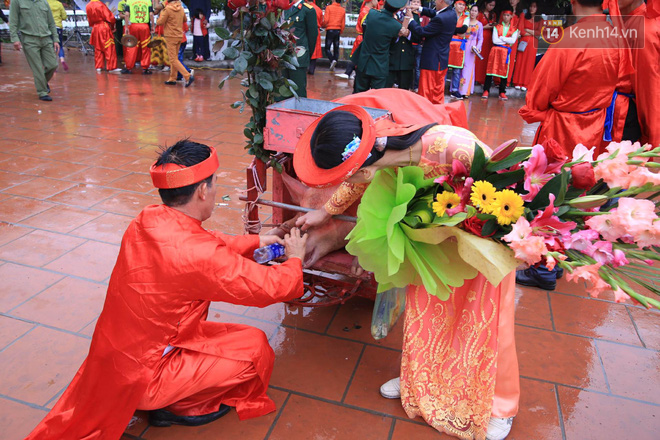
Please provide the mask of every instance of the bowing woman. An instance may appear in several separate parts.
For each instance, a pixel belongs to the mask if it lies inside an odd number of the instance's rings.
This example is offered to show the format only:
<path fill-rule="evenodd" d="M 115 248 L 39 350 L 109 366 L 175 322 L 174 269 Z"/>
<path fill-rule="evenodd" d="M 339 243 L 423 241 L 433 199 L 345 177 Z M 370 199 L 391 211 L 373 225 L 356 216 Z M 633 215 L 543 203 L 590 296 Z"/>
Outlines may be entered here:
<path fill-rule="evenodd" d="M 490 284 L 482 274 L 453 289 L 449 299 L 444 301 L 426 291 L 424 287 L 411 285 L 407 288 L 402 359 L 400 378 L 392 379 L 381 387 L 381 394 L 387 398 L 400 398 L 407 415 L 412 418 L 420 416 L 437 430 L 462 439 L 504 439 L 510 431 L 512 419 L 518 411 L 519 389 L 518 365 L 514 337 L 515 280 L 513 271 L 497 286 Z M 315 121 L 301 136 L 294 154 L 294 167 L 299 179 L 309 186 L 322 187 L 341 184 L 329 202 L 335 215 L 358 200 L 378 170 L 412 165 L 422 167 L 426 179 L 448 174 L 454 160 L 459 160 L 468 170 L 472 162 L 474 145 L 478 144 L 490 155 L 490 149 L 468 130 L 419 117 L 410 125 L 384 120 L 374 121 L 360 105 L 367 105 L 359 97 L 351 100 L 351 104 L 334 109 Z M 324 208 L 299 218 L 297 225 L 305 229 L 324 223 L 331 216 Z M 406 97 L 388 90 L 388 95 L 380 100 L 381 105 L 394 109 L 407 102 Z M 346 146 L 360 144 L 355 150 Z"/>

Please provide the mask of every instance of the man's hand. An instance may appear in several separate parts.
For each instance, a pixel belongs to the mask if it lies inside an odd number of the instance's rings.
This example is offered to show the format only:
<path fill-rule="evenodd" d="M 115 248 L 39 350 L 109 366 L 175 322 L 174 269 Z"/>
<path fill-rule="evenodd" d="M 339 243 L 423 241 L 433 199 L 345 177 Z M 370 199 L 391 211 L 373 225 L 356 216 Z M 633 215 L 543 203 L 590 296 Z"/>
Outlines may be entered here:
<path fill-rule="evenodd" d="M 271 244 L 277 243 L 283 245 L 285 244 L 283 239 L 276 235 L 262 235 L 264 236 L 260 236 L 259 247 L 262 247 L 267 246 Z"/>
<path fill-rule="evenodd" d="M 14 46 L 15 50 L 20 51 L 22 49 L 22 45 L 21 45 L 20 41 L 16 41 L 15 43 L 14 41 Z"/>
<path fill-rule="evenodd" d="M 302 261 L 304 261 L 306 247 L 307 237 L 309 236 L 305 235 L 301 236 L 301 231 L 297 228 L 293 228 L 290 234 L 287 234 L 284 239 L 285 247 L 286 248 L 285 253 L 287 259 L 294 258 L 298 258 Z"/>
<path fill-rule="evenodd" d="M 326 223 L 332 216 L 323 208 L 307 213 L 296 220 L 296 226 L 300 228 L 304 232 L 312 228 L 320 226 Z"/>
<path fill-rule="evenodd" d="M 406 11 L 405 16 L 412 20 L 413 16 L 412 8 L 406 8 Z"/>
<path fill-rule="evenodd" d="M 59 42 L 54 42 L 54 49 L 56 54 L 58 54 L 60 50 L 60 47 Z"/>

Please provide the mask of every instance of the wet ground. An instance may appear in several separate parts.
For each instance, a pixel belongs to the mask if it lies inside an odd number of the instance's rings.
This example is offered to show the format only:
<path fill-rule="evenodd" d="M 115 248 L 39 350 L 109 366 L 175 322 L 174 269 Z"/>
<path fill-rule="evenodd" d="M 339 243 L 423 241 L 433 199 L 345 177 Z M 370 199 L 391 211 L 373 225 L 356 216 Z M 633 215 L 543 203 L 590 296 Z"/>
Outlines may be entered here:
<path fill-rule="evenodd" d="M 147 173 L 158 147 L 186 137 L 215 146 L 220 154 L 218 207 L 205 227 L 235 234 L 242 233 L 242 207 L 238 191 L 245 186 L 245 168 L 252 158 L 244 153 L 243 126 L 249 116 L 228 107 L 241 96 L 239 81 L 227 83 L 221 92 L 216 87 L 226 71 L 200 70 L 191 88 L 163 86 L 166 74 L 120 76 L 95 73 L 92 58 L 68 52 L 69 72 L 57 74 L 51 83 L 53 103 L 38 102 L 25 57 L 4 44 L 0 74 L 0 424 L 3 440 L 22 439 L 52 407 L 85 357 L 125 227 L 145 205 L 160 202 Z M 521 440 L 562 439 L 656 439 L 660 428 L 660 315 L 631 304 L 614 304 L 612 296 L 590 299 L 584 286 L 560 281 L 554 292 L 518 287 L 516 310 L 516 336 L 522 387 L 521 408 L 509 438 Z M 408 420 L 398 401 L 382 399 L 377 392 L 381 383 L 398 375 L 401 345 L 401 325 L 382 341 L 374 341 L 369 333 L 372 303 L 359 297 L 342 306 L 311 309 L 278 304 L 261 309 L 213 303 L 209 319 L 254 325 L 267 333 L 277 356 L 269 393 L 277 404 L 277 413 L 240 423 L 235 413 L 202 428 L 148 428 L 143 412 L 123 437 L 127 439 L 384 439 L 447 439 L 419 420 Z M 471 99 L 467 104 L 471 129 L 491 146 L 513 137 L 529 145 L 535 128 L 524 124 L 516 112 L 524 101 L 512 93 L 509 101 Z M 309 83 L 309 98 L 331 99 L 350 93 L 350 84 L 319 67 Z"/>

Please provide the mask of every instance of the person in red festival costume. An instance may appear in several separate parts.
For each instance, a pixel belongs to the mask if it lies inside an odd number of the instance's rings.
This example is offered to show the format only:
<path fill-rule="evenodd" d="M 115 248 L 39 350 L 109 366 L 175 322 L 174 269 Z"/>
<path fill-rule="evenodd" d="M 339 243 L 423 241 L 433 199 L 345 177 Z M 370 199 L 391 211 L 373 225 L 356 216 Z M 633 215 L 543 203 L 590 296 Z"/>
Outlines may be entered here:
<path fill-rule="evenodd" d="M 527 123 L 541 122 L 534 139 L 535 145 L 553 137 L 565 150 L 566 154 L 570 157 L 575 146 L 581 143 L 589 148 L 600 145 L 603 135 L 607 109 L 610 104 L 620 73 L 620 64 L 623 53 L 619 39 L 611 38 L 589 41 L 581 39 L 565 37 L 546 52 L 539 64 L 535 68 L 526 98 L 526 104 L 518 111 Z M 583 17 L 574 25 L 576 29 L 595 30 L 609 25 L 602 11 L 600 0 L 571 0 L 574 14 Z M 605 32 L 597 32 L 601 35 Z"/>
<path fill-rule="evenodd" d="M 115 46 L 114 35 L 115 18 L 110 10 L 102 1 L 96 0 L 91 0 L 86 7 L 86 11 L 88 22 L 92 30 L 90 39 L 90 43 L 94 46 L 94 53 L 95 67 L 99 72 L 104 66 L 104 60 L 108 71 L 112 73 L 119 73 L 121 69 L 117 69 L 117 58 Z"/>
<path fill-rule="evenodd" d="M 621 15 L 624 16 L 624 27 L 640 29 L 635 38 L 628 42 L 631 48 L 632 64 L 635 70 L 631 77 L 632 92 L 634 93 L 639 124 L 641 131 L 640 142 L 649 143 L 656 147 L 660 145 L 660 113 L 658 109 L 660 105 L 660 56 L 660 0 L 649 0 L 647 4 L 642 0 L 618 0 Z"/>
<path fill-rule="evenodd" d="M 526 44 L 524 51 L 518 53 L 513 76 L 512 82 L 516 89 L 520 89 L 526 91 L 529 85 L 534 68 L 536 59 L 536 51 L 537 47 L 535 43 L 540 27 L 541 21 L 534 22 L 538 8 L 536 1 L 532 1 L 529 5 L 527 13 L 520 13 L 517 27 L 521 35 L 521 41 Z M 519 49 L 521 48 L 519 41 Z"/>
<path fill-rule="evenodd" d="M 497 25 L 497 16 L 494 10 L 496 4 L 496 0 L 484 0 L 486 1 L 480 5 L 480 12 L 477 18 L 483 25 L 483 43 L 481 53 L 483 60 L 479 58 L 476 62 L 475 73 L 475 79 L 479 84 L 483 85 L 486 78 L 486 70 L 490 52 L 493 45 L 492 40 L 492 31 L 495 25 Z"/>
<path fill-rule="evenodd" d="M 95 328 L 88 356 L 56 405 L 26 439 L 31 440 L 112 440 L 120 438 L 136 409 L 149 410 L 149 422 L 156 426 L 206 424 L 224 415 L 234 406 L 241 420 L 268 414 L 276 409 L 273 401 L 266 395 L 275 355 L 262 331 L 245 325 L 206 321 L 211 300 L 261 307 L 303 295 L 302 268 L 306 240 L 296 228 L 284 240 L 288 259 L 282 265 L 262 266 L 250 259 L 256 248 L 283 240 L 274 236 L 231 236 L 203 229 L 202 222 L 210 217 L 215 205 L 216 172 L 219 164 L 215 149 L 185 139 L 163 151 L 151 170 L 151 176 L 164 204 L 147 206 L 129 225 L 123 237 L 117 261 L 111 276 L 103 309 Z"/>

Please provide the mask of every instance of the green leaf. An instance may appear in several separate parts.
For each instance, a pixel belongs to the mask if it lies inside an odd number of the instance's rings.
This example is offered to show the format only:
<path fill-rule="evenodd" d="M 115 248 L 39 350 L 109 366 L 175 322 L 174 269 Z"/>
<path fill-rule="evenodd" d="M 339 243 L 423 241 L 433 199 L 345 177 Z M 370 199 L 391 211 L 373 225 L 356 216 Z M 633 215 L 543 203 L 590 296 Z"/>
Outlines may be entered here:
<path fill-rule="evenodd" d="M 467 218 L 467 214 L 464 212 L 460 212 L 452 216 L 445 215 L 441 217 L 437 217 L 433 220 L 433 224 L 441 225 L 446 226 L 456 226 Z"/>
<path fill-rule="evenodd" d="M 245 127 L 244 132 L 245 137 L 246 137 L 251 140 L 253 139 L 253 133 L 250 129 L 246 128 Z"/>
<path fill-rule="evenodd" d="M 467 205 L 466 208 L 467 214 L 467 218 L 470 218 L 475 216 L 476 214 L 477 216 L 477 209 L 470 205 Z"/>
<path fill-rule="evenodd" d="M 481 235 L 483 236 L 487 236 L 492 234 L 493 233 L 497 230 L 497 222 L 494 218 L 490 218 L 484 225 L 482 229 Z"/>
<path fill-rule="evenodd" d="M 268 34 L 268 30 L 263 27 L 257 27 L 254 33 L 256 36 L 263 37 L 267 35 Z"/>
<path fill-rule="evenodd" d="M 237 72 L 242 73 L 244 73 L 248 66 L 248 62 L 245 58 L 241 57 L 239 57 L 234 60 L 234 68 Z"/>
<path fill-rule="evenodd" d="M 218 83 L 218 88 L 221 89 L 222 89 L 225 83 L 226 79 L 226 78 L 222 80 L 221 80 L 219 84 Z"/>
<path fill-rule="evenodd" d="M 263 17 L 260 21 L 259 24 L 268 30 L 272 29 L 272 25 L 270 21 L 269 21 L 267 17 Z"/>
<path fill-rule="evenodd" d="M 559 193 L 555 193 L 556 197 L 554 202 L 555 206 L 563 204 L 567 190 L 569 178 L 570 177 L 568 172 L 565 171 L 560 174 L 561 178 L 560 189 Z"/>
<path fill-rule="evenodd" d="M 289 98 L 289 97 L 293 96 L 293 94 L 289 89 L 287 86 L 283 85 L 279 87 L 278 91 L 281 96 L 285 98 Z"/>
<path fill-rule="evenodd" d="M 491 183 L 498 189 L 502 189 L 521 181 L 524 179 L 524 169 L 521 169 L 513 171 L 496 174 L 490 176 L 486 179 Z"/>
<path fill-rule="evenodd" d="M 286 49 L 284 48 L 278 48 L 272 50 L 273 55 L 277 57 L 281 57 L 286 53 Z"/>
<path fill-rule="evenodd" d="M 268 91 L 272 91 L 273 89 L 273 83 L 268 80 L 264 79 L 260 79 L 259 81 L 259 85 L 264 89 Z"/>
<path fill-rule="evenodd" d="M 495 216 L 491 214 L 480 213 L 476 215 L 479 220 L 486 220 L 496 219 L 496 216 Z"/>
<path fill-rule="evenodd" d="M 544 208 L 548 206 L 549 202 L 549 194 L 558 194 L 562 189 L 562 185 L 565 178 L 562 173 L 555 176 L 547 183 L 543 186 L 539 192 L 530 203 L 527 207 L 531 210 L 535 210 Z M 564 192 L 566 188 L 564 184 Z"/>
<path fill-rule="evenodd" d="M 476 181 L 484 179 L 484 169 L 486 162 L 485 154 L 482 148 L 476 143 L 475 144 L 474 155 L 472 163 L 470 172 L 470 176 Z"/>
<path fill-rule="evenodd" d="M 264 139 L 262 134 L 257 133 L 257 134 L 254 135 L 253 142 L 255 145 L 262 144 L 263 144 L 264 140 Z"/>
<path fill-rule="evenodd" d="M 486 170 L 490 172 L 494 172 L 506 169 L 527 159 L 531 154 L 531 150 L 526 149 L 524 150 L 516 150 L 503 160 L 494 162 L 488 161 L 486 165 Z"/>
<path fill-rule="evenodd" d="M 216 34 L 221 40 L 225 40 L 229 39 L 231 35 L 230 31 L 226 28 L 222 27 L 215 27 L 214 29 Z"/>
<path fill-rule="evenodd" d="M 240 54 L 238 50 L 237 49 L 233 47 L 228 47 L 230 48 L 226 48 L 223 52 L 223 55 L 228 59 L 232 60 L 237 58 Z"/>
<path fill-rule="evenodd" d="M 235 101 L 235 102 L 231 104 L 231 108 L 235 109 L 240 107 L 240 106 L 244 104 L 244 101 L 242 100 L 238 101 Z"/>
<path fill-rule="evenodd" d="M 259 96 L 259 92 L 257 87 L 255 84 L 251 84 L 247 92 L 249 97 L 254 98 L 258 98 Z"/>

